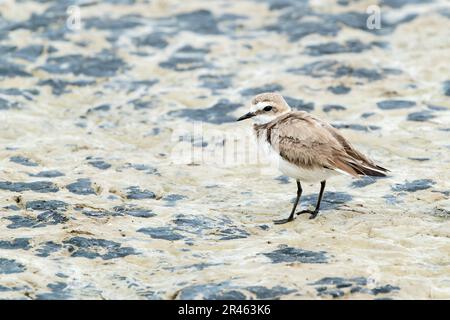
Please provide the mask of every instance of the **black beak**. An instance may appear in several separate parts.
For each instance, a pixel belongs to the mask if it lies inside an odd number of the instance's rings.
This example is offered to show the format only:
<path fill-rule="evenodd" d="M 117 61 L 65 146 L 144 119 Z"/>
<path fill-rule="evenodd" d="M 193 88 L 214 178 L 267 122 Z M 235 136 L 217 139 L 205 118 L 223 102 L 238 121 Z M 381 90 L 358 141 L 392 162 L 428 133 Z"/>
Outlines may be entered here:
<path fill-rule="evenodd" d="M 237 119 L 237 121 L 241 121 L 255 116 L 256 114 L 254 112 L 250 112 L 246 114 Z"/>

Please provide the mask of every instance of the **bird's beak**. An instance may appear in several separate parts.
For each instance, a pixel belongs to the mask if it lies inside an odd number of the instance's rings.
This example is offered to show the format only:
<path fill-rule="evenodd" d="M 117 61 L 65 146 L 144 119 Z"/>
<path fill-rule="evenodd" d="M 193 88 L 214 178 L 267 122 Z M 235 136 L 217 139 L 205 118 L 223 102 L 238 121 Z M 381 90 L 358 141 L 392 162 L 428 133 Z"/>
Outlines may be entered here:
<path fill-rule="evenodd" d="M 256 114 L 254 112 L 250 112 L 246 114 L 237 119 L 237 121 L 241 121 L 255 116 Z"/>

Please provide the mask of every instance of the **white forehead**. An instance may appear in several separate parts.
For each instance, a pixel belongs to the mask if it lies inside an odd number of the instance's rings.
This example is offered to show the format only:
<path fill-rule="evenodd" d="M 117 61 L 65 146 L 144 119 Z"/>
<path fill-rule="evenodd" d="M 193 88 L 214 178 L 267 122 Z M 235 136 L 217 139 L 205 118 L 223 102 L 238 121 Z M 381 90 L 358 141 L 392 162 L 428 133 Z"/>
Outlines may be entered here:
<path fill-rule="evenodd" d="M 258 110 L 260 110 L 267 106 L 271 105 L 271 102 L 267 101 L 262 101 L 258 102 L 255 106 L 255 104 L 253 104 L 252 103 L 251 110 L 249 111 L 254 112 Z"/>

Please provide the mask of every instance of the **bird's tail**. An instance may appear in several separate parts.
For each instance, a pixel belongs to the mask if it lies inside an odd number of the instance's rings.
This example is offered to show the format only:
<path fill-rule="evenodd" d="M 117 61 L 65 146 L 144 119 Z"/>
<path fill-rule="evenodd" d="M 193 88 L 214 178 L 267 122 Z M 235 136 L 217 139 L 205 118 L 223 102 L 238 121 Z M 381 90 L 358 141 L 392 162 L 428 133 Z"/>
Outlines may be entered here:
<path fill-rule="evenodd" d="M 365 176 L 382 177 L 386 177 L 386 173 L 390 171 L 389 170 L 371 162 L 359 160 L 355 159 L 351 157 L 344 157 L 346 158 L 335 159 L 334 163 L 336 167 L 335 170 L 356 177 Z"/>
<path fill-rule="evenodd" d="M 360 163 L 351 161 L 346 163 L 359 175 L 366 176 L 382 177 L 386 177 L 386 173 L 390 171 L 389 170 L 378 165 L 370 163 L 358 162 Z"/>

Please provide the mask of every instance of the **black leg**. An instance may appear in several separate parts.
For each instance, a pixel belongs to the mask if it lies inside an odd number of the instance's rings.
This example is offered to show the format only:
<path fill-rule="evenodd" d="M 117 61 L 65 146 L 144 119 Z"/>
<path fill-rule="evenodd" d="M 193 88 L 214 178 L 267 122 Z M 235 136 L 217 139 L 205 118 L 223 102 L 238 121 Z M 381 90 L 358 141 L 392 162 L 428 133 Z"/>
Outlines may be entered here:
<path fill-rule="evenodd" d="M 318 199 L 315 210 L 314 211 L 308 210 L 303 210 L 299 212 L 297 212 L 297 216 L 298 215 L 305 213 L 309 213 L 311 214 L 310 219 L 312 219 L 316 218 L 319 212 L 320 206 L 324 191 L 326 183 L 325 179 L 324 181 L 321 182 L 321 188 L 320 190 Z"/>
<path fill-rule="evenodd" d="M 322 198 L 324 191 L 326 183 L 325 179 L 324 181 L 321 182 L 321 187 L 319 195 L 318 200 L 315 211 L 314 212 L 310 217 L 310 219 L 313 219 L 318 215 Z"/>
<path fill-rule="evenodd" d="M 275 220 L 274 223 L 277 224 L 283 224 L 294 220 L 294 215 L 295 211 L 300 199 L 302 193 L 302 189 L 301 184 L 299 180 L 297 180 L 297 196 L 291 212 L 289 217 L 287 219 Z"/>

